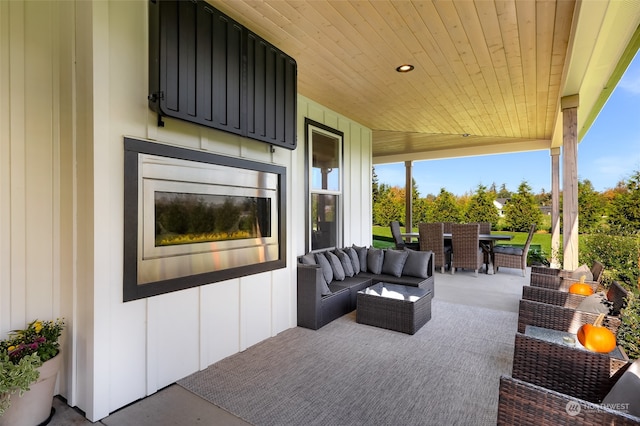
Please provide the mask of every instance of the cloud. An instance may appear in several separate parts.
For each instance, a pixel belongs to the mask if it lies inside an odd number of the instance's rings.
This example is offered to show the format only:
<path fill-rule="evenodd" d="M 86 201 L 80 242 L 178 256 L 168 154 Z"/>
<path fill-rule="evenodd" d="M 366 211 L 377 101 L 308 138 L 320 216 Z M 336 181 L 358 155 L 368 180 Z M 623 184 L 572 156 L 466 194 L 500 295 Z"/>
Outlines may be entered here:
<path fill-rule="evenodd" d="M 593 164 L 598 173 L 589 173 L 592 175 L 590 179 L 595 186 L 596 181 L 602 185 L 603 189 L 614 187 L 619 181 L 628 179 L 634 170 L 638 170 L 640 166 L 640 154 L 621 156 L 607 156 L 596 159 Z"/>

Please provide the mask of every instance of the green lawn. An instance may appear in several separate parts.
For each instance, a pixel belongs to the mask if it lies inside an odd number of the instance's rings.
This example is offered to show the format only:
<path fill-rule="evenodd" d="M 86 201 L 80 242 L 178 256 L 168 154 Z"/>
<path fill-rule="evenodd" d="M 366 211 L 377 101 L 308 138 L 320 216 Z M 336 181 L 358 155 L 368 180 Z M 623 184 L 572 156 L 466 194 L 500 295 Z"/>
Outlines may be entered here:
<path fill-rule="evenodd" d="M 393 247 L 394 245 L 390 229 L 389 227 L 377 226 L 373 226 L 373 243 L 374 247 L 381 248 Z M 542 251 L 547 259 L 549 259 L 551 254 L 551 234 L 544 232 L 534 234 L 534 236 L 531 244 L 540 246 Z M 509 241 L 499 242 L 496 244 L 505 244 L 524 245 L 526 241 L 528 233 L 524 232 L 517 232 L 495 231 L 493 233 L 501 235 L 512 235 L 513 239 Z M 417 227 L 413 228 L 413 232 L 418 232 Z M 404 232 L 404 227 L 401 227 L 401 232 Z"/>

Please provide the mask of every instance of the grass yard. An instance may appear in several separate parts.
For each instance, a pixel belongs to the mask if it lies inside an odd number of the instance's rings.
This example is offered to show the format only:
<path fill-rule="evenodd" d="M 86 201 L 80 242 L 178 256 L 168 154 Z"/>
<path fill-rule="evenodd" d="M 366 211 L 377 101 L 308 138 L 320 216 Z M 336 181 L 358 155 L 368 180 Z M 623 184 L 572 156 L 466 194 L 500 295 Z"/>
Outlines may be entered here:
<path fill-rule="evenodd" d="M 379 248 L 386 248 L 395 246 L 389 227 L 377 226 L 373 226 L 373 246 Z M 533 237 L 531 245 L 539 245 L 544 255 L 548 259 L 550 259 L 551 253 L 551 234 L 543 231 L 544 232 L 537 232 Z M 500 235 L 512 235 L 513 239 L 509 241 L 499 242 L 496 244 L 515 245 L 524 245 L 526 241 L 528 233 L 524 232 L 493 231 L 493 233 Z M 417 227 L 413 228 L 413 232 L 418 232 Z M 401 232 L 405 232 L 404 227 L 401 227 Z"/>

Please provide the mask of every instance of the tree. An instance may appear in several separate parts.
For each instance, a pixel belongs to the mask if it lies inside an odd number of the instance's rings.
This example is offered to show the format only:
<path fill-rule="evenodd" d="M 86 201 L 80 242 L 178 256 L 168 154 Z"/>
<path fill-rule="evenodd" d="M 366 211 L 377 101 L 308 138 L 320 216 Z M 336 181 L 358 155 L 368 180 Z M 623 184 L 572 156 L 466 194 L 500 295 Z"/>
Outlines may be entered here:
<path fill-rule="evenodd" d="M 378 177 L 375 171 L 375 167 L 372 167 L 372 202 L 374 206 L 378 200 L 379 194 L 379 182 Z"/>
<path fill-rule="evenodd" d="M 588 180 L 578 181 L 579 229 L 579 233 L 591 233 L 595 231 L 600 224 L 604 211 L 604 206 L 605 204 L 603 196 L 594 190 L 592 183 Z"/>
<path fill-rule="evenodd" d="M 459 222 L 462 216 L 460 208 L 453 194 L 449 192 L 444 188 L 441 188 L 440 192 L 433 202 L 431 212 L 431 219 L 435 222 Z"/>
<path fill-rule="evenodd" d="M 498 211 L 493 203 L 494 199 L 494 194 L 491 192 L 487 192 L 486 188 L 482 185 L 478 185 L 476 192 L 471 198 L 467 206 L 465 215 L 468 222 L 489 222 L 493 225 L 497 224 L 499 217 Z"/>
<path fill-rule="evenodd" d="M 620 234 L 630 234 L 637 233 L 640 229 L 640 171 L 635 171 L 631 177 L 626 182 L 626 191 L 621 191 L 616 194 L 611 203 L 611 208 L 609 220 L 612 227 Z"/>
<path fill-rule="evenodd" d="M 523 180 L 518 188 L 518 192 L 512 195 L 509 203 L 504 207 L 506 227 L 512 231 L 519 232 L 528 232 L 531 224 L 534 223 L 539 224 L 542 219 L 542 214 L 536 202 L 535 197 L 531 192 L 531 187 Z"/>
<path fill-rule="evenodd" d="M 503 198 L 507 199 L 511 197 L 511 192 L 506 188 L 506 184 L 503 183 L 500 188 L 500 189 L 496 195 L 496 198 Z"/>

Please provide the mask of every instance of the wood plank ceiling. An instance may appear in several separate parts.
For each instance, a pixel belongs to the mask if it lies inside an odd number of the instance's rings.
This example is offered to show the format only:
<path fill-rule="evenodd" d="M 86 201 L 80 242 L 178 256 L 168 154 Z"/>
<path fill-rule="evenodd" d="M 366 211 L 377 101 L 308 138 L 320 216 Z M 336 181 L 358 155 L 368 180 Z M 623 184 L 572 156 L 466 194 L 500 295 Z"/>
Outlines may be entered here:
<path fill-rule="evenodd" d="M 374 162 L 394 161 L 437 157 L 439 152 L 468 151 L 504 152 L 550 147 L 559 105 L 561 86 L 575 5 L 573 0 L 549 1 L 512 0 L 500 1 L 472 0 L 456 1 L 333 1 L 313 0 L 217 1 L 209 0 L 212 5 L 271 42 L 296 59 L 298 66 L 298 91 L 303 95 L 372 129 Z M 416 66 L 411 73 L 397 73 L 395 67 L 407 63 Z"/>

